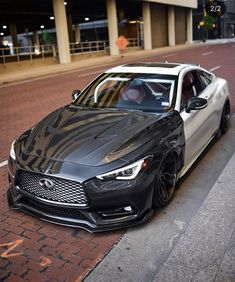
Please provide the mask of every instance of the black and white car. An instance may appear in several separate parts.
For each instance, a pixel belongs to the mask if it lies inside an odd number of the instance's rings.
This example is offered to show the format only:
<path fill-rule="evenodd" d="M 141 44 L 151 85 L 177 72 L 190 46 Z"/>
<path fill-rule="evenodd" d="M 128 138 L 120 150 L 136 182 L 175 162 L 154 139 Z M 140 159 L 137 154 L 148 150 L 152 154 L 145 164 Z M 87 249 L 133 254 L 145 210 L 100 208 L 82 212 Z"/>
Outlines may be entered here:
<path fill-rule="evenodd" d="M 230 110 L 229 92 L 226 80 L 217 77 L 212 73 L 196 65 L 172 63 L 136 63 L 113 68 L 100 75 L 82 91 L 73 91 L 73 102 L 51 113 L 13 142 L 9 159 L 9 180 L 8 201 L 11 208 L 20 210 L 50 222 L 83 228 L 92 232 L 108 230 L 135 225 L 147 220 L 155 208 L 167 205 L 172 198 L 177 180 L 184 175 L 212 140 L 219 135 L 226 132 L 229 126 Z"/>

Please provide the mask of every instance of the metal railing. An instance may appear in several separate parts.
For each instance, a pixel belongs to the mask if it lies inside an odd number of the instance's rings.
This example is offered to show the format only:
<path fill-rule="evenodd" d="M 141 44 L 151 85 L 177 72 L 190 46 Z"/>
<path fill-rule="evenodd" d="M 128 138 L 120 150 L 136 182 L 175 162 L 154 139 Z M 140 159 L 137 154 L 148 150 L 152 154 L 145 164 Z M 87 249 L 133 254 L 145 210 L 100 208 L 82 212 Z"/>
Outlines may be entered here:
<path fill-rule="evenodd" d="M 0 48 L 0 60 L 4 65 L 9 62 L 17 61 L 19 63 L 24 60 L 30 60 L 31 64 L 34 60 L 32 59 L 41 58 L 44 63 L 46 57 L 52 57 L 56 60 L 56 50 L 54 45 L 39 45 L 37 46 L 30 46 L 16 47 L 8 48 L 10 47 Z"/>
<path fill-rule="evenodd" d="M 108 41 L 87 41 L 83 42 L 75 43 L 70 43 L 70 54 L 73 55 L 77 54 L 90 53 L 102 51 L 106 51 L 108 49 L 109 45 Z"/>
<path fill-rule="evenodd" d="M 53 45 L 40 45 L 36 46 L 30 46 L 16 47 L 8 48 L 10 47 L 0 48 L 0 62 L 4 64 L 11 62 L 17 61 L 19 64 L 21 61 L 30 60 L 30 63 L 32 63 L 34 59 L 40 59 L 44 62 L 47 57 L 53 57 L 54 61 L 58 57 L 58 53 L 57 48 Z M 88 41 L 76 43 L 70 43 L 70 54 L 72 55 L 87 54 L 99 52 L 105 52 L 109 50 L 109 41 L 105 40 L 103 41 Z M 129 44 L 126 48 L 140 47 L 140 43 L 138 38 L 127 38 Z"/>
<path fill-rule="evenodd" d="M 128 48 L 136 47 L 140 47 L 141 46 L 140 42 L 138 38 L 127 38 L 127 39 L 129 43 L 127 47 Z"/>
<path fill-rule="evenodd" d="M 76 43 L 70 43 L 70 51 L 71 55 L 74 55 L 86 53 L 92 53 L 96 52 L 109 50 L 109 41 L 107 40 L 103 41 L 88 41 Z M 140 47 L 140 43 L 138 38 L 127 38 L 127 39 L 129 42 L 127 48 Z"/>

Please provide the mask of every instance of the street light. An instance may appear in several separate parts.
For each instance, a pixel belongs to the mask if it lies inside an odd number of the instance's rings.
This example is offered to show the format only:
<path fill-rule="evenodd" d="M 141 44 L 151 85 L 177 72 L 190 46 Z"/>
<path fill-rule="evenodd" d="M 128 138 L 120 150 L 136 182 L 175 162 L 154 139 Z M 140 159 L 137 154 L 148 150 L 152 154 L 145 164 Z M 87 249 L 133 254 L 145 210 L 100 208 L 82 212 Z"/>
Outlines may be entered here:
<path fill-rule="evenodd" d="M 51 15 L 50 20 L 54 20 L 54 16 L 52 16 Z"/>
<path fill-rule="evenodd" d="M 85 17 L 85 21 L 89 21 L 89 17 Z"/>
<path fill-rule="evenodd" d="M 7 26 L 5 25 L 2 26 L 3 29 L 7 29 Z"/>
<path fill-rule="evenodd" d="M 45 29 L 43 28 L 46 26 L 42 25 L 40 27 L 41 29 Z"/>

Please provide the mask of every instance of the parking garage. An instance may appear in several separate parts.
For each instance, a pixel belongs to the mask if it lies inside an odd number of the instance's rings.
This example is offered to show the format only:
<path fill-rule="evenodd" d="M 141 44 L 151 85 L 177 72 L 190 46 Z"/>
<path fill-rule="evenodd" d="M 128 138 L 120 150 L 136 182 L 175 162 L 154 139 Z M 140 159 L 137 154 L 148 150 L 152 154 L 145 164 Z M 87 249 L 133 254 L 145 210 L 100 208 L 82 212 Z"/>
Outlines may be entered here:
<path fill-rule="evenodd" d="M 140 49 L 150 50 L 154 48 L 165 46 L 172 46 L 192 42 L 192 9 L 197 8 L 197 0 L 192 0 L 188 1 L 160 0 L 143 1 L 137 0 L 122 1 L 110 0 L 87 1 L 61 0 L 45 0 L 38 2 L 28 0 L 23 2 L 12 0 L 10 1 L 0 0 L 0 21 L 1 49 L 0 56 L 3 63 L 10 59 L 8 57 L 14 56 L 16 60 L 20 60 L 22 53 L 27 53 L 30 60 L 39 55 L 47 56 L 49 54 L 54 57 L 58 56 L 60 64 L 71 63 L 71 57 L 74 53 L 95 52 L 104 51 L 112 55 L 118 55 L 119 51 L 116 41 L 120 35 L 124 35 L 129 41 L 129 47 L 134 47 Z"/>

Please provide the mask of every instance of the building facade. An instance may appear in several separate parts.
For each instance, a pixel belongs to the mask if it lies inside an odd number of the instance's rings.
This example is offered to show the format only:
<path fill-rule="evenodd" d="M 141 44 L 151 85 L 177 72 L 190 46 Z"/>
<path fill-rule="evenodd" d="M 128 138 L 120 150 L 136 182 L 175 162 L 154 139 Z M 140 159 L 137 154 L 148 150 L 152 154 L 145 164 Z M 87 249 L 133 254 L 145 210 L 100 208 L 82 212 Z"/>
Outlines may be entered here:
<path fill-rule="evenodd" d="M 6 16 L 4 10 L 0 11 L 1 16 L 0 24 L 9 26 L 9 33 L 12 38 L 12 43 L 14 47 L 18 47 L 17 29 L 27 30 L 27 39 L 30 31 L 37 43 L 40 43 L 39 35 L 44 33 L 36 31 L 35 27 L 55 29 L 56 40 L 60 63 L 71 63 L 70 44 L 80 42 L 78 41 L 103 40 L 108 39 L 109 44 L 110 55 L 119 55 L 119 50 L 116 41 L 121 34 L 128 38 L 135 37 L 139 40 L 141 46 L 146 50 L 164 46 L 173 46 L 178 44 L 191 43 L 193 38 L 192 10 L 197 8 L 197 0 L 98 0 L 94 1 L 78 0 L 72 0 L 68 1 L 60 0 L 46 0 L 40 3 L 40 8 L 38 1 L 27 1 L 24 7 L 24 1 L 19 3 L 17 0 L 12 0 L 15 5 L 20 5 L 21 12 L 15 16 L 15 10 L 10 13 L 11 7 L 5 2 Z M 80 18 L 87 19 L 95 18 L 97 19 L 83 25 Z M 45 21 L 49 19 L 49 15 L 54 20 L 45 24 L 41 22 L 43 17 Z M 37 15 L 40 19 L 36 22 Z M 41 9 L 39 14 L 38 8 Z M 88 13 L 89 17 L 85 17 Z M 51 5 L 50 11 L 48 10 Z"/>

